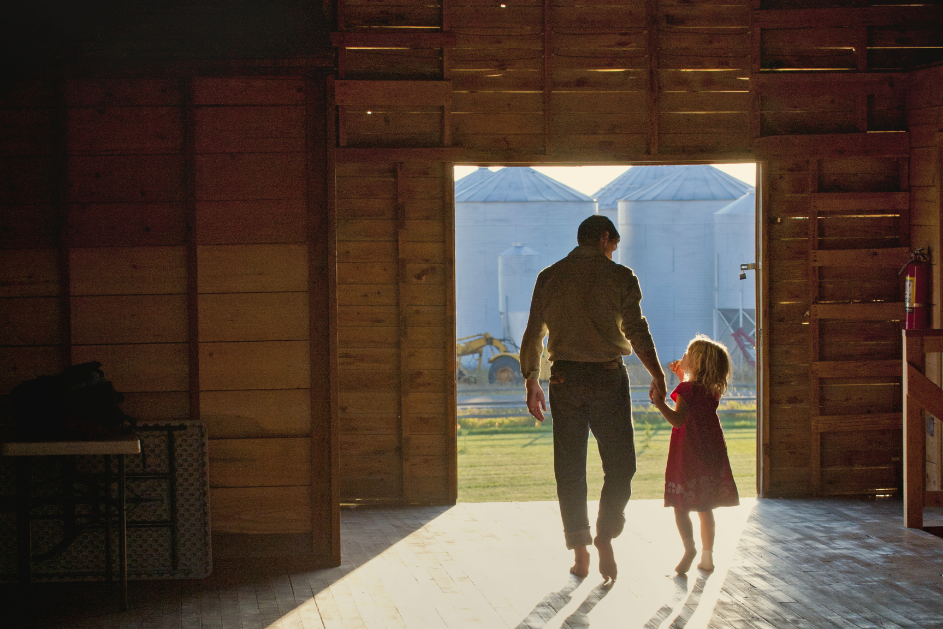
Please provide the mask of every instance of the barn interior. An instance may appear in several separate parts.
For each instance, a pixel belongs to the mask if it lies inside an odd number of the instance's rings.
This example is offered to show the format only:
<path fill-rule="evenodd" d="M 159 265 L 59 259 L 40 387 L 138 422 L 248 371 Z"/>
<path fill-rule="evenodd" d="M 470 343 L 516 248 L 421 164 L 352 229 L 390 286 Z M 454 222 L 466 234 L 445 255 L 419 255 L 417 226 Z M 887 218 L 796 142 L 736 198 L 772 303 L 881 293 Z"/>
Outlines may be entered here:
<path fill-rule="evenodd" d="M 16 0 L 6 14 L 0 39 L 0 395 L 31 378 L 95 359 L 125 398 L 122 409 L 142 422 L 195 421 L 205 426 L 214 588 L 241 587 L 280 565 L 307 571 L 310 600 L 429 522 L 453 521 L 453 534 L 486 517 L 456 504 L 455 259 L 453 164 L 504 165 L 757 163 L 758 486 L 749 546 L 736 556 L 756 562 L 734 581 L 715 574 L 719 595 L 755 599 L 739 616 L 714 617 L 715 626 L 894 626 L 930 626 L 940 611 L 940 540 L 923 529 L 943 505 L 941 457 L 940 260 L 943 127 L 943 9 L 937 2 L 732 0 L 315 0 L 82 3 Z M 762 578 L 781 569 L 798 578 L 808 573 L 766 545 L 808 540 L 791 548 L 863 587 L 861 605 L 886 606 L 891 612 L 840 611 Z M 336 616 L 293 600 L 294 626 L 467 626 L 469 617 L 391 613 L 382 596 L 355 605 L 359 593 L 379 585 L 348 587 Z M 899 272 L 918 248 L 928 253 L 927 332 L 900 332 L 907 316 Z M 441 589 L 465 581 L 426 562 L 450 548 L 430 537 L 425 552 L 400 559 Z M 479 626 L 550 626 L 527 598 Z M 257 614 L 285 583 L 253 589 L 254 611 L 230 605 L 248 626 L 277 626 L 286 617 Z M 557 551 L 540 537 L 527 557 L 497 553 L 538 566 Z M 179 598 L 185 586 L 132 590 L 132 594 L 162 591 Z M 570 624 L 607 626 L 588 611 Z M 549 521 L 537 508 L 520 522 Z M 849 596 L 850 580 L 827 582 Z M 88 626 L 115 624 L 91 613 Z M 437 599 L 413 595 L 419 610 Z M 37 583 L 38 593 L 67 591 Z M 656 626 L 671 614 L 646 618 Z"/>

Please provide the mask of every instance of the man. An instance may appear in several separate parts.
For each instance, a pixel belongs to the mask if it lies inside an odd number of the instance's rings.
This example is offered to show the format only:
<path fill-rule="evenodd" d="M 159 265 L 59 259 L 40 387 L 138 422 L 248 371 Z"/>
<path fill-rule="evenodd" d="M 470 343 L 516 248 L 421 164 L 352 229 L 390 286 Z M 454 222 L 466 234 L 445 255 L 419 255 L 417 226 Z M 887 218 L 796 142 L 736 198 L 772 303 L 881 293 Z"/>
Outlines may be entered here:
<path fill-rule="evenodd" d="M 551 363 L 550 404 L 553 414 L 554 466 L 556 483 L 567 548 L 574 550 L 575 562 L 570 572 L 580 578 L 586 578 L 591 561 L 587 546 L 594 543 L 599 555 L 599 570 L 605 581 L 614 581 L 618 573 L 611 541 L 621 533 L 625 523 L 624 510 L 631 493 L 631 481 L 636 469 L 629 379 L 621 357 L 634 351 L 652 376 L 650 395 L 666 396 L 666 380 L 646 321 L 640 309 L 641 291 L 634 271 L 611 260 L 620 238 L 614 224 L 603 215 L 592 215 L 578 227 L 578 245 L 564 259 L 543 270 L 537 278 L 521 350 L 521 367 L 526 383 L 528 411 L 541 422 L 548 405 L 538 378 L 544 336 L 549 333 L 548 348 Z M 594 539 L 590 531 L 587 502 L 586 461 L 589 428 L 597 439 L 604 475 Z"/>

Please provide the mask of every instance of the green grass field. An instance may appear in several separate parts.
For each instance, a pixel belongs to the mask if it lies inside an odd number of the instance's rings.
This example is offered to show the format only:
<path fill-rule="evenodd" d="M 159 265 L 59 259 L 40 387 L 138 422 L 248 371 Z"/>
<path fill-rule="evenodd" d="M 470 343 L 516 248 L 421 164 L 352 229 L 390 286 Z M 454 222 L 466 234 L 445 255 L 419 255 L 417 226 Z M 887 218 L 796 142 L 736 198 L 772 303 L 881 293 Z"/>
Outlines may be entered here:
<path fill-rule="evenodd" d="M 460 429 L 458 439 L 458 502 L 496 502 L 557 500 L 553 472 L 552 433 L 546 429 L 527 432 L 494 431 L 491 435 Z M 633 499 L 659 499 L 663 497 L 664 477 L 671 427 L 662 420 L 650 423 L 636 422 L 636 450 L 638 458 L 638 470 L 633 481 Z M 724 427 L 730 461 L 741 497 L 756 496 L 755 479 L 756 427 L 747 422 L 740 421 Z M 601 465 L 595 441 L 590 434 L 587 473 L 590 500 L 597 500 L 602 482 Z"/>

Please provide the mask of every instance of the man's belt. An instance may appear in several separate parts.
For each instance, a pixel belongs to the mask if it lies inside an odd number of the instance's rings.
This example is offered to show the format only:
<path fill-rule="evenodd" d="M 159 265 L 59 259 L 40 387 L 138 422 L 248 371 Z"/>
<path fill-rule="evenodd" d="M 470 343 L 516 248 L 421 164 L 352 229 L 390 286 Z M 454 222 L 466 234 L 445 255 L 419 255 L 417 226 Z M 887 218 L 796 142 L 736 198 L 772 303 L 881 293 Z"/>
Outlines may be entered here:
<path fill-rule="evenodd" d="M 558 360 L 554 362 L 554 366 L 580 369 L 604 369 L 609 370 L 622 368 L 623 364 L 623 361 L 621 357 L 609 361 L 599 362 L 569 361 L 565 360 Z"/>

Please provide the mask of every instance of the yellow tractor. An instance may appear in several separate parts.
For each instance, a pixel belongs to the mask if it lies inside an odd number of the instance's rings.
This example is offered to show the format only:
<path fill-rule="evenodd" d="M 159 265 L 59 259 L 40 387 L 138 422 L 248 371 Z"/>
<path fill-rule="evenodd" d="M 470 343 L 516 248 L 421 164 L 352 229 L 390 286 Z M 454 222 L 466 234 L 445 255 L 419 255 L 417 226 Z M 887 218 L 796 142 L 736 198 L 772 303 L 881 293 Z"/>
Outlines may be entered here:
<path fill-rule="evenodd" d="M 475 378 L 463 369 L 462 357 L 477 355 L 477 369 L 480 373 L 485 351 L 490 349 L 488 380 L 490 384 L 523 384 L 523 378 L 520 368 L 520 353 L 509 351 L 509 345 L 514 345 L 505 339 L 498 339 L 486 332 L 457 339 L 457 378 L 459 383 L 475 384 Z M 545 379 L 549 377 L 549 363 L 545 350 L 541 358 L 540 378 Z"/>

